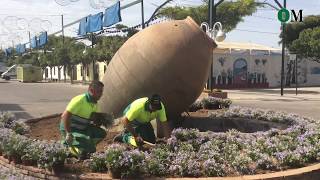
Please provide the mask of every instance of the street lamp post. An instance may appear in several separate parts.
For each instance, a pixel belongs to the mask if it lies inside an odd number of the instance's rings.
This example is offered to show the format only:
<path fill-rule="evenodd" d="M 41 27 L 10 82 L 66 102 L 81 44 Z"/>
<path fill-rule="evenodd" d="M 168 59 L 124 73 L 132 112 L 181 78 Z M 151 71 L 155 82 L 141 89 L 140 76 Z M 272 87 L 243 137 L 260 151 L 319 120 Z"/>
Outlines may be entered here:
<path fill-rule="evenodd" d="M 282 51 L 281 72 L 281 96 L 283 96 L 284 92 L 283 93 L 284 89 L 283 91 L 284 87 L 284 66 L 285 50 L 285 24 L 283 21 L 282 26 Z M 284 0 L 283 7 L 286 8 L 286 0 Z M 276 1 L 278 0 L 274 0 Z"/>
<path fill-rule="evenodd" d="M 219 42 L 223 41 L 226 37 L 226 36 L 222 29 L 222 24 L 220 22 L 216 22 L 213 26 L 213 28 L 209 28 L 210 25 L 207 23 L 205 22 L 201 24 L 201 28 L 206 32 L 209 37 L 218 42 Z M 210 89 L 212 93 L 213 87 L 212 83 L 213 67 L 213 61 L 211 58 L 210 68 L 210 72 L 209 77 L 207 83 L 207 88 L 211 88 Z"/>
<path fill-rule="evenodd" d="M 209 25 L 209 29 L 214 29 L 214 28 L 216 21 L 216 10 L 217 6 L 221 4 L 224 0 L 220 0 L 219 2 L 215 4 L 214 0 L 209 0 L 208 5 L 208 15 Z M 211 92 L 213 88 L 212 81 L 213 71 L 213 67 L 211 63 L 210 74 L 208 80 L 208 87 L 209 85 Z M 221 26 L 221 23 L 220 24 Z"/>
<path fill-rule="evenodd" d="M 285 54 L 285 26 L 286 26 L 285 22 L 283 22 L 281 27 L 283 35 L 282 33 L 282 52 L 281 69 L 281 78 L 280 82 L 281 86 L 281 96 L 283 96 L 284 92 L 284 66 L 285 62 L 284 64 Z M 267 5 L 277 10 L 279 10 L 283 8 L 286 8 L 286 0 L 283 0 L 283 6 L 280 4 L 278 0 L 275 0 L 273 1 L 277 4 L 279 8 L 278 8 L 275 6 L 269 3 L 265 2 L 261 3 L 256 3 L 258 4 L 262 4 Z"/>

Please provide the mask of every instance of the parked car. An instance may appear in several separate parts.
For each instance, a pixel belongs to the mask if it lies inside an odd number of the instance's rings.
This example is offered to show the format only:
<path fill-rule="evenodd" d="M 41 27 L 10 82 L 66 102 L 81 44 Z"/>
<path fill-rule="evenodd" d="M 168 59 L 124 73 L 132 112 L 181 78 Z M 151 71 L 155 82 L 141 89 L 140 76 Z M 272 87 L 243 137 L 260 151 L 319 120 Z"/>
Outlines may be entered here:
<path fill-rule="evenodd" d="M 16 73 L 16 69 L 17 65 L 16 64 L 10 67 L 4 72 L 1 74 L 1 78 L 6 80 L 15 79 L 16 79 L 17 75 Z"/>

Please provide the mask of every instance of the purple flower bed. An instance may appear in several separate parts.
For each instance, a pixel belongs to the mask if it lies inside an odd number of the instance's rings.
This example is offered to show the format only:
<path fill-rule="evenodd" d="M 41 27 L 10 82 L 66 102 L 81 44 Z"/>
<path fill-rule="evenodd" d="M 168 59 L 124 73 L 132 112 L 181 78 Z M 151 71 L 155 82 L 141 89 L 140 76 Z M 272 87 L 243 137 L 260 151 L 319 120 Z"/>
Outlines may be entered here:
<path fill-rule="evenodd" d="M 277 129 L 271 129 L 265 132 L 243 133 L 233 129 L 223 133 L 209 132 L 200 132 L 196 129 L 174 129 L 166 144 L 160 144 L 151 150 L 145 152 L 137 150 L 132 150 L 123 145 L 115 144 L 108 146 L 105 152 L 100 152 L 92 154 L 89 164 L 89 168 L 95 172 L 111 172 L 114 177 L 126 178 L 149 177 L 197 177 L 230 176 L 260 173 L 262 172 L 277 171 L 292 168 L 301 167 L 319 161 L 320 153 L 320 123 L 313 119 L 299 116 L 295 114 L 290 114 L 274 111 L 249 108 L 232 107 L 224 112 L 216 113 L 212 112 L 209 117 L 213 120 L 221 118 L 252 119 L 286 124 L 288 128 L 283 130 Z M 24 136 L 18 134 L 10 129 L 2 127 L 0 130 L 0 152 L 7 155 L 14 155 L 24 159 L 34 161 L 39 167 L 49 169 L 64 162 L 67 151 L 60 143 L 34 140 L 31 140 Z"/>
<path fill-rule="evenodd" d="M 21 122 L 17 122 L 14 117 L 11 113 L 0 113 L 0 153 L 11 161 L 15 161 L 15 163 L 23 163 L 26 165 L 33 165 L 42 168 L 46 169 L 51 170 L 58 166 L 63 166 L 65 160 L 68 155 L 68 151 L 61 143 L 53 141 L 46 141 L 34 140 L 29 138 L 22 134 L 26 133 L 29 128 L 25 123 Z"/>
<path fill-rule="evenodd" d="M 205 132 L 200 132 L 196 129 L 174 129 L 166 144 L 162 144 L 153 149 L 149 152 L 142 152 L 134 151 L 140 159 L 123 166 L 131 160 L 124 160 L 132 156 L 132 151 L 128 151 L 122 145 L 114 145 L 109 147 L 102 158 L 106 159 L 106 166 L 109 168 L 117 167 L 126 177 L 135 177 L 129 172 L 137 168 L 143 176 L 174 177 L 229 176 L 251 174 L 267 171 L 277 171 L 290 168 L 302 167 L 310 163 L 319 161 L 320 149 L 320 124 L 316 121 L 310 118 L 303 117 L 293 114 L 288 114 L 276 111 L 247 108 L 233 107 L 222 113 L 210 113 L 212 120 L 216 118 L 239 118 L 252 119 L 288 124 L 288 128 L 283 130 L 273 129 L 264 132 L 248 133 L 242 133 L 236 130 L 230 130 L 225 133 Z"/>

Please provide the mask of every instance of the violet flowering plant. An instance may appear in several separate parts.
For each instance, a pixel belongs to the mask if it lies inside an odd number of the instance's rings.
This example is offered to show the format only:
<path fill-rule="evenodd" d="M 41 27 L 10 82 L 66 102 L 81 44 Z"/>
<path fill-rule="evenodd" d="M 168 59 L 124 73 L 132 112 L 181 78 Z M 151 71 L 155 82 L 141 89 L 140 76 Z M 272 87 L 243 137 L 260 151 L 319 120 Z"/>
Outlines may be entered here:
<path fill-rule="evenodd" d="M 167 171 L 169 168 L 170 163 L 171 165 L 171 158 L 173 155 L 170 151 L 170 147 L 166 145 L 159 145 L 159 146 L 153 149 L 152 149 L 150 153 L 146 153 L 146 165 L 148 174 L 149 174 L 152 176 L 156 176 L 160 177 L 165 176 L 171 174 Z"/>
<path fill-rule="evenodd" d="M 66 158 L 68 157 L 69 152 L 64 145 L 58 142 L 54 141 L 47 141 L 43 140 L 39 145 L 40 153 L 39 158 L 37 162 L 38 163 L 38 167 L 50 170 L 58 166 L 63 166 Z"/>
<path fill-rule="evenodd" d="M 0 179 L 11 180 L 17 180 L 21 179 L 26 180 L 36 180 L 39 179 L 34 177 L 21 174 L 17 171 L 15 169 L 11 169 L 1 166 L 0 169 Z"/>
<path fill-rule="evenodd" d="M 23 154 L 21 158 L 21 160 L 27 162 L 31 165 L 36 165 L 41 155 L 42 151 L 42 149 L 40 147 L 42 146 L 43 142 L 39 140 L 33 139 L 34 140 L 30 140 L 30 144 L 23 150 Z"/>
<path fill-rule="evenodd" d="M 132 150 L 123 152 L 123 155 L 121 160 L 120 158 L 121 173 L 121 177 L 128 178 L 136 177 L 134 178 L 136 178 L 140 176 L 145 173 L 146 169 L 145 156 L 144 152 L 143 152 L 136 149 L 134 150 Z"/>
<path fill-rule="evenodd" d="M 194 112 L 200 109 L 214 109 L 229 108 L 232 103 L 232 100 L 228 99 L 225 99 L 213 97 L 209 96 L 210 97 L 205 97 L 201 99 L 196 100 L 194 103 L 189 106 L 189 110 L 190 112 Z"/>
<path fill-rule="evenodd" d="M 20 121 L 17 120 L 13 113 L 9 112 L 0 112 L 0 128 L 6 128 L 11 129 L 17 133 L 18 134 L 27 134 L 30 130 L 29 126 L 24 122 Z"/>
<path fill-rule="evenodd" d="M 108 170 L 107 165 L 106 158 L 106 154 L 103 152 L 96 152 L 92 154 L 91 154 L 89 162 L 89 168 L 94 172 L 106 172 Z"/>

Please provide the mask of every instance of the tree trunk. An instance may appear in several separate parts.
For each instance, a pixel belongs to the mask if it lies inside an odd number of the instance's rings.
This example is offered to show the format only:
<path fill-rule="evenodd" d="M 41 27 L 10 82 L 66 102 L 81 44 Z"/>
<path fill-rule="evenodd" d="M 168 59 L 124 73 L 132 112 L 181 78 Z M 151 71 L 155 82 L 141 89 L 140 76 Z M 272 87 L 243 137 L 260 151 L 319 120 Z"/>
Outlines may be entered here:
<path fill-rule="evenodd" d="M 81 68 L 82 74 L 82 82 L 84 85 L 85 81 L 85 64 L 82 64 L 82 70 Z"/>
<path fill-rule="evenodd" d="M 66 78 L 67 80 L 66 73 L 66 65 L 64 63 L 64 81 L 66 84 Z"/>
<path fill-rule="evenodd" d="M 292 64 L 291 61 L 288 65 L 288 66 L 287 70 L 288 69 L 287 73 L 286 82 L 286 86 L 290 86 L 291 82 L 291 79 L 292 75 L 291 77 L 292 73 L 291 75 L 292 69 Z"/>
<path fill-rule="evenodd" d="M 71 65 L 71 75 L 70 80 L 71 84 L 73 84 L 74 74 L 74 65 Z"/>
<path fill-rule="evenodd" d="M 296 83 L 296 73 L 295 72 L 296 68 L 296 64 L 294 63 L 293 62 L 293 66 L 292 70 L 293 68 L 292 72 L 293 70 L 292 74 L 291 83 Z"/>
<path fill-rule="evenodd" d="M 61 79 L 61 68 L 63 67 L 59 66 L 58 67 L 58 79 L 59 83 Z"/>
<path fill-rule="evenodd" d="M 46 71 L 46 67 L 42 67 L 42 70 L 44 75 L 44 79 L 47 80 Z"/>
<path fill-rule="evenodd" d="M 52 73 L 52 66 L 50 66 L 50 69 L 51 81 L 53 80 Z"/>

